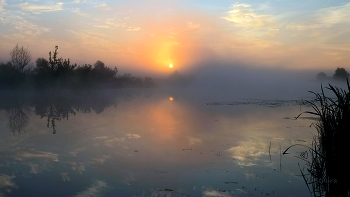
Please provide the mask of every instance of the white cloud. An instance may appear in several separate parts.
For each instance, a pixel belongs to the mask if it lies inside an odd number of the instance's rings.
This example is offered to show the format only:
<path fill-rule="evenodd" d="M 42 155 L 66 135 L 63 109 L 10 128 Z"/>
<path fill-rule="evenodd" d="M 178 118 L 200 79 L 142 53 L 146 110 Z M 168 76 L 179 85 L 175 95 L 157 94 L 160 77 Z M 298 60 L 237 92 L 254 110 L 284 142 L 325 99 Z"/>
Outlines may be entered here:
<path fill-rule="evenodd" d="M 233 4 L 231 10 L 229 11 L 227 16 L 223 18 L 231 22 L 235 23 L 235 25 L 243 27 L 265 28 L 267 28 L 272 27 L 270 26 L 276 27 L 275 21 L 273 17 L 269 15 L 260 15 L 255 12 L 251 7 L 251 5 L 245 4 Z"/>
<path fill-rule="evenodd" d="M 6 32 L 7 33 L 2 33 L 3 36 L 7 36 L 10 35 L 10 37 L 18 39 L 30 36 L 37 36 L 39 35 L 50 31 L 50 29 L 37 24 L 30 21 L 30 17 L 26 17 L 22 16 L 23 14 L 24 13 L 19 14 L 19 12 L 11 10 L 7 10 L 5 11 L 1 11 L 0 14 L 0 25 L 2 24 L 8 26 L 5 28 Z"/>
<path fill-rule="evenodd" d="M 200 26 L 200 24 L 196 24 L 191 21 L 187 21 L 187 29 L 190 30 L 198 29 Z"/>
<path fill-rule="evenodd" d="M 22 10 L 34 13 L 39 14 L 43 12 L 59 11 L 62 10 L 63 3 L 61 2 L 57 2 L 56 4 L 52 5 L 38 5 L 26 3 L 21 4 L 20 7 Z"/>
<path fill-rule="evenodd" d="M 324 26 L 320 25 L 321 24 L 314 24 L 298 23 L 294 23 L 296 22 L 288 24 L 287 23 L 286 28 L 287 30 L 298 31 L 302 31 L 318 29 Z"/>
<path fill-rule="evenodd" d="M 2 11 L 7 4 L 5 0 L 0 0 L 0 11 Z"/>
<path fill-rule="evenodd" d="M 96 27 L 110 29 L 114 29 L 122 27 L 125 27 L 126 23 L 123 21 L 115 19 L 109 18 L 110 19 L 106 19 L 102 21 L 103 20 L 97 20 L 98 24 L 94 25 Z"/>
<path fill-rule="evenodd" d="M 316 14 L 317 19 L 323 24 L 327 25 L 344 24 L 350 24 L 350 19 L 349 21 L 350 15 L 350 3 L 340 6 L 326 8 L 319 10 Z"/>
<path fill-rule="evenodd" d="M 76 8 L 72 9 L 72 12 L 80 16 L 86 16 L 84 17 L 88 16 L 88 14 L 81 12 L 80 8 Z"/>
<path fill-rule="evenodd" d="M 112 8 L 105 3 L 101 3 L 97 5 L 94 7 L 99 8 L 105 10 L 112 10 Z"/>
<path fill-rule="evenodd" d="M 235 32 L 241 32 L 241 34 L 247 35 L 250 37 L 273 36 L 275 36 L 279 33 L 280 29 L 279 29 L 281 25 L 277 23 L 277 16 L 269 15 L 259 14 L 253 9 L 251 5 L 245 4 L 233 4 L 230 11 L 226 14 L 228 15 L 222 18 L 232 23 L 236 27 Z"/>
<path fill-rule="evenodd" d="M 138 27 L 130 27 L 126 30 L 129 31 L 138 31 L 142 28 Z"/>
<path fill-rule="evenodd" d="M 101 46 L 101 48 L 106 48 L 106 47 L 111 45 L 111 44 L 106 35 L 104 34 L 94 32 L 82 31 L 66 30 L 79 37 L 84 45 L 91 47 Z"/>
<path fill-rule="evenodd" d="M 38 35 L 43 33 L 51 31 L 47 28 L 43 27 L 41 27 L 28 21 L 22 19 L 21 21 L 21 19 L 19 20 L 14 21 L 13 25 L 14 25 L 16 30 L 19 30 L 22 35 Z"/>
<path fill-rule="evenodd" d="M 75 0 L 72 2 L 78 4 L 81 3 L 87 3 L 89 1 L 87 0 Z"/>
<path fill-rule="evenodd" d="M 350 3 L 344 5 L 340 6 L 336 6 L 324 8 L 316 11 L 312 14 L 312 17 L 308 18 L 301 22 L 297 21 L 286 24 L 285 29 L 287 30 L 303 32 L 312 30 L 313 31 L 318 30 L 316 31 L 323 32 L 328 29 L 333 31 L 336 27 L 336 32 L 343 31 L 347 31 L 349 30 L 350 20 L 347 19 L 350 18 Z"/>

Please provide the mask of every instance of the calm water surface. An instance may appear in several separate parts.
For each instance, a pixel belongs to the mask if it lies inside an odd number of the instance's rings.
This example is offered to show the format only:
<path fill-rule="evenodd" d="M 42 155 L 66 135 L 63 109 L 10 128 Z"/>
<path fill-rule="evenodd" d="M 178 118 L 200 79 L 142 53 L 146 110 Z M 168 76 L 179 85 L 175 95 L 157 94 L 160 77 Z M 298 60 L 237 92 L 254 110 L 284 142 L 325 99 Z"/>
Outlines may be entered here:
<path fill-rule="evenodd" d="M 7 196 L 216 196 L 224 197 L 265 196 L 310 196 L 298 167 L 298 161 L 303 168 L 304 162 L 294 157 L 301 155 L 305 149 L 300 147 L 291 148 L 288 155 L 280 155 L 291 144 L 309 145 L 316 130 L 310 126 L 313 120 L 307 119 L 292 119 L 306 109 L 306 105 L 301 107 L 299 98 L 288 100 L 227 98 L 225 101 L 191 96 L 190 90 L 124 90 L 77 93 L 68 91 L 47 91 L 43 93 L 20 93 L 6 92 L 1 94 L 0 116 L 0 195 Z"/>

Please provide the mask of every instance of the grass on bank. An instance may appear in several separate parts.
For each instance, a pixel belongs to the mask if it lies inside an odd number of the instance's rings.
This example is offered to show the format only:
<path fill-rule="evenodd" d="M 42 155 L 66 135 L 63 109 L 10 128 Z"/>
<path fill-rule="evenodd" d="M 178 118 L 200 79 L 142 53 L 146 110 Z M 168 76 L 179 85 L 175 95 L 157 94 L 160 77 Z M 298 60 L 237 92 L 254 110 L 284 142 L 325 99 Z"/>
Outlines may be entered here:
<path fill-rule="evenodd" d="M 307 163 L 306 168 L 300 169 L 303 177 L 307 185 L 312 196 L 317 197 L 323 196 L 326 197 L 348 197 L 350 192 L 350 183 L 349 179 L 350 173 L 350 161 L 348 157 L 350 153 L 350 86 L 347 80 L 347 89 L 343 89 L 329 84 L 326 88 L 333 94 L 333 98 L 326 95 L 323 87 L 321 85 L 321 93 L 312 92 L 316 98 L 310 101 L 306 101 L 307 104 L 311 106 L 313 110 L 304 112 L 308 114 L 315 115 L 319 120 L 314 124 L 317 130 L 317 134 L 314 138 L 311 147 L 308 147 L 309 159 L 304 159 Z M 290 148 L 289 146 L 285 152 Z"/>

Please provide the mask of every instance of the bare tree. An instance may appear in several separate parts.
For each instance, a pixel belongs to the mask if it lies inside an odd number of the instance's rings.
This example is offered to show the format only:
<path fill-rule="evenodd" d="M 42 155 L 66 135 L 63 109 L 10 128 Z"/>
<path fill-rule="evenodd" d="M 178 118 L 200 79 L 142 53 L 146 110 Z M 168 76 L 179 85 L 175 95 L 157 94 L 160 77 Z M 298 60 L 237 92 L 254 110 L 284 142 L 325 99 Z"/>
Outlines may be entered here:
<path fill-rule="evenodd" d="M 10 61 L 13 67 L 22 72 L 24 71 L 24 67 L 28 65 L 31 60 L 31 55 L 28 49 L 29 48 L 24 48 L 23 46 L 19 47 L 17 43 L 16 45 L 10 52 L 11 57 Z"/>

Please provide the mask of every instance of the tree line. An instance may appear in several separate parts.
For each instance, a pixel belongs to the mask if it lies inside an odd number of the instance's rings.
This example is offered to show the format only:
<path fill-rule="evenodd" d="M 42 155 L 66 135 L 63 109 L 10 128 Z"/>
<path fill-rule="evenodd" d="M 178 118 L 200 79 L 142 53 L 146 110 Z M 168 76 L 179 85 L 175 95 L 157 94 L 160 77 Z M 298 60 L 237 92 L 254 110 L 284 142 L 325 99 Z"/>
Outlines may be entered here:
<path fill-rule="evenodd" d="M 346 80 L 348 79 L 350 75 L 346 70 L 345 68 L 339 67 L 335 70 L 335 71 L 333 75 L 332 76 L 328 76 L 323 72 L 319 72 L 316 77 L 317 79 L 317 80 L 321 81 L 325 81 L 330 79 L 339 81 Z"/>
<path fill-rule="evenodd" d="M 117 67 L 113 68 L 108 67 L 100 60 L 96 61 L 93 65 L 89 64 L 79 65 L 71 63 L 69 59 L 63 59 L 62 57 L 58 57 L 58 46 L 55 47 L 54 51 L 50 51 L 48 59 L 37 57 L 34 68 L 29 65 L 32 59 L 30 52 L 27 48 L 21 47 L 17 44 L 10 52 L 10 60 L 6 63 L 0 63 L 0 89 L 14 89 L 22 87 L 27 88 L 103 88 L 143 87 L 151 87 L 155 86 L 153 79 L 149 77 L 142 78 L 136 77 L 129 73 L 118 75 L 118 71 Z"/>

